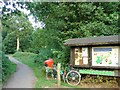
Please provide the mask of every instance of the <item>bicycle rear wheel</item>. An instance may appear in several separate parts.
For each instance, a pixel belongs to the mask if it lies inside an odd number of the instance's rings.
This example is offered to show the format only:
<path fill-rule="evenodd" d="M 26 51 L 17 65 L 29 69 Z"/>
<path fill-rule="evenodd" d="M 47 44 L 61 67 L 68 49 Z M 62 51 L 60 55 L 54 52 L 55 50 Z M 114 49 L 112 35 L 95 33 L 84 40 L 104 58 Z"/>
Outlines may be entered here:
<path fill-rule="evenodd" d="M 49 70 L 46 74 L 46 76 L 47 80 L 56 79 L 57 77 L 56 71 L 57 72 L 58 71 L 54 70 Z"/>
<path fill-rule="evenodd" d="M 52 72 L 47 72 L 46 75 L 46 79 L 48 80 L 53 79 L 53 77 Z"/>
<path fill-rule="evenodd" d="M 69 85 L 73 86 L 77 86 L 80 82 L 81 78 L 81 76 L 77 71 L 73 71 L 73 70 L 69 72 L 68 72 L 66 76 L 66 81 Z"/>

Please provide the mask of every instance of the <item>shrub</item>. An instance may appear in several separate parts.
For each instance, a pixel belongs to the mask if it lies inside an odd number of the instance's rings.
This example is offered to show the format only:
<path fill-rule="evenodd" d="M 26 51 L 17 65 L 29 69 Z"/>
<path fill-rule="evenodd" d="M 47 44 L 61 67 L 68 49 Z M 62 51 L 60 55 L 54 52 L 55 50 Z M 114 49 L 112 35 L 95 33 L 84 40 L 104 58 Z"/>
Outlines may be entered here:
<path fill-rule="evenodd" d="M 16 52 L 16 38 L 14 34 L 12 33 L 11 33 L 7 36 L 6 37 L 3 41 L 3 48 L 5 49 L 3 49 L 6 54 L 12 54 Z"/>
<path fill-rule="evenodd" d="M 39 50 L 39 54 L 35 57 L 35 63 L 39 64 L 42 63 L 46 60 L 50 58 L 52 58 L 54 60 L 55 64 L 59 62 L 60 63 L 61 63 L 64 68 L 68 62 L 69 63 L 70 60 L 69 59 L 70 55 L 68 50 L 70 49 L 66 48 L 62 49 L 64 50 L 59 50 L 46 48 L 42 48 Z"/>
<path fill-rule="evenodd" d="M 0 61 L 1 59 L 0 63 L 1 67 L 0 65 L 1 69 L 1 73 L 0 78 L 3 82 L 4 83 L 9 76 L 14 72 L 16 71 L 16 64 L 15 64 L 9 60 L 9 59 L 1 50 L 0 53 L 0 59 L 1 57 Z"/>

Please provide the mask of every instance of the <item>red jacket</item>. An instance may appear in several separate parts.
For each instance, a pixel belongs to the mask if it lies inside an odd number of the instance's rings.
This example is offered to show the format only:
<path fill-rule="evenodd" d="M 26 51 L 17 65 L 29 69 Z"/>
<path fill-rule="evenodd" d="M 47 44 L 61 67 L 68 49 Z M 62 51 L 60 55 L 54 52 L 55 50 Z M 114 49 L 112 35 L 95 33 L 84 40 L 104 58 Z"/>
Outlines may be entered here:
<path fill-rule="evenodd" d="M 51 68 L 53 68 L 54 62 L 54 60 L 53 59 L 49 59 L 45 61 L 44 60 L 44 64 L 45 64 Z"/>

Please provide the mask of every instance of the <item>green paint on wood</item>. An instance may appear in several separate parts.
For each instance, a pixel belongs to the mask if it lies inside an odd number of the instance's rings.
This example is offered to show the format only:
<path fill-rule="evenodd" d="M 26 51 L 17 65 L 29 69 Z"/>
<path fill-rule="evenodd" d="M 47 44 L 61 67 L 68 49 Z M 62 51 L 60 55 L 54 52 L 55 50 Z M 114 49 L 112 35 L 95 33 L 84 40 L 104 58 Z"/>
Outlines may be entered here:
<path fill-rule="evenodd" d="M 80 74 L 90 74 L 97 75 L 101 75 L 114 76 L 114 71 L 108 71 L 96 70 L 92 70 L 82 69 L 78 72 L 80 72 Z"/>

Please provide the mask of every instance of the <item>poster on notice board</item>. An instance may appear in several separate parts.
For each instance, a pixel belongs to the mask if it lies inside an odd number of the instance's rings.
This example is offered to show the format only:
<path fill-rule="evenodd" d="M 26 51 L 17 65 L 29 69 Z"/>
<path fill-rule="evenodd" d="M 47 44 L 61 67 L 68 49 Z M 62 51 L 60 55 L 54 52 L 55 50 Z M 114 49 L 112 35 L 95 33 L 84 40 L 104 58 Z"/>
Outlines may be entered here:
<path fill-rule="evenodd" d="M 111 47 L 93 47 L 92 50 L 92 66 L 113 66 L 118 67 L 118 52 L 119 48 L 117 47 L 113 47 L 115 46 Z"/>

